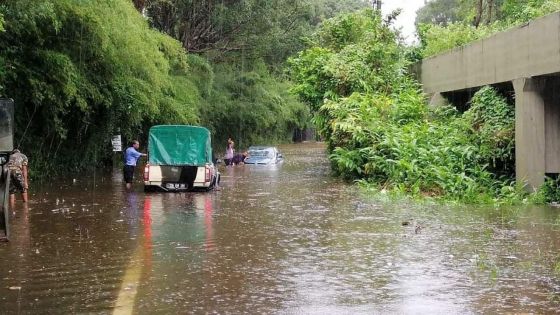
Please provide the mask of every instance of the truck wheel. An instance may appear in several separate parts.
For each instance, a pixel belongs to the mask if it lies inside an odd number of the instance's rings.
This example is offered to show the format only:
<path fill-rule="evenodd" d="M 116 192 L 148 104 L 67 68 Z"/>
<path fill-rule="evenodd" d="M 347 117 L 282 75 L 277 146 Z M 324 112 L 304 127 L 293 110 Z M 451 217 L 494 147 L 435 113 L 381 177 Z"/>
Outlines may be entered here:
<path fill-rule="evenodd" d="M 217 176 L 214 176 L 210 186 L 207 189 L 207 191 L 211 191 L 212 190 L 217 186 L 218 180 Z"/>

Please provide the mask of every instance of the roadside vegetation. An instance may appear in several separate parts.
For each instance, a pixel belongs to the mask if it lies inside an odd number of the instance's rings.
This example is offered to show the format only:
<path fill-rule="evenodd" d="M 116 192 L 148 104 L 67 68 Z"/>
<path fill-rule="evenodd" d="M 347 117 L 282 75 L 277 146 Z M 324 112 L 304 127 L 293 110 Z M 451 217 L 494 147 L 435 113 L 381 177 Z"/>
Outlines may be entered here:
<path fill-rule="evenodd" d="M 110 138 L 119 133 L 126 139 L 142 138 L 153 124 L 201 124 L 212 130 L 217 151 L 228 137 L 236 138 L 239 149 L 255 143 L 290 141 L 294 129 L 315 126 L 326 141 L 333 171 L 341 177 L 358 182 L 370 189 L 475 203 L 484 202 L 514 203 L 529 198 L 514 183 L 514 113 L 509 98 L 490 87 L 484 87 L 475 94 L 463 113 L 450 106 L 429 108 L 418 84 L 408 72 L 409 66 L 418 59 L 481 38 L 560 8 L 560 0 L 434 0 L 421 10 L 417 20 L 420 42 L 418 47 L 406 46 L 391 25 L 398 13 L 385 17 L 370 9 L 368 1 L 303 0 L 264 0 L 234 1 L 124 0 L 91 2 L 76 0 L 17 0 L 0 4 L 0 93 L 15 100 L 17 125 L 15 143 L 30 157 L 33 176 L 44 176 L 95 167 L 111 160 Z M 550 180 L 532 201 L 552 201 L 558 192 L 558 182 Z"/>
<path fill-rule="evenodd" d="M 343 5 L 334 0 L 278 1 L 157 1 L 108 0 L 94 1 L 68 0 L 15 0 L 0 3 L 0 96 L 14 99 L 16 106 L 15 144 L 30 157 L 32 175 L 36 177 L 83 170 L 111 161 L 111 135 L 121 134 L 124 140 L 144 139 L 148 128 L 155 124 L 202 124 L 212 130 L 217 146 L 230 136 L 245 144 L 290 141 L 294 128 L 304 128 L 308 123 L 309 109 L 288 91 L 291 85 L 281 72 L 286 56 L 303 47 L 304 39 L 323 20 L 341 12 L 354 10 L 365 5 L 363 1 L 347 1 Z"/>
<path fill-rule="evenodd" d="M 16 105 L 16 126 L 15 142 L 32 160 L 31 172 L 50 174 L 60 171 L 73 171 L 94 164 L 110 156 L 110 135 L 121 133 L 129 139 L 136 137 L 146 123 L 195 123 L 197 118 L 196 104 L 199 98 L 195 83 L 189 77 L 192 59 L 187 56 L 177 42 L 147 27 L 146 21 L 138 15 L 133 6 L 120 1 L 103 1 L 99 3 L 63 0 L 57 1 L 18 1 L 4 3 L 0 8 L 5 20 L 5 31 L 0 33 L 1 83 L 3 96 L 13 98 Z M 176 84 L 175 77 L 185 78 L 183 86 Z"/>
<path fill-rule="evenodd" d="M 419 47 L 409 47 L 399 41 L 399 35 L 390 26 L 390 20 L 384 20 L 377 12 L 365 11 L 343 15 L 325 22 L 310 42 L 309 47 L 290 60 L 290 72 L 296 85 L 293 91 L 312 108 L 313 119 L 327 143 L 334 172 L 347 179 L 358 181 L 369 190 L 424 197 L 433 197 L 472 203 L 515 203 L 523 201 L 546 202 L 557 200 L 558 181 L 549 180 L 537 195 L 529 196 L 515 184 L 514 165 L 514 107 L 505 95 L 490 87 L 481 88 L 470 101 L 465 112 L 460 112 L 450 106 L 429 109 L 419 86 L 408 72 L 409 65 L 416 60 L 483 37 L 558 9 L 560 1 L 505 1 L 433 0 L 419 12 L 417 23 L 421 42 Z"/>
<path fill-rule="evenodd" d="M 310 47 L 290 60 L 290 72 L 295 83 L 294 92 L 311 107 L 314 116 L 313 120 L 327 143 L 333 170 L 346 179 L 359 181 L 363 184 L 378 190 L 422 196 L 439 197 L 467 202 L 519 202 L 527 197 L 514 182 L 514 110 L 505 97 L 491 87 L 485 87 L 475 94 L 467 111 L 461 113 L 452 107 L 429 108 L 418 85 L 407 72 L 410 53 L 397 41 L 397 35 L 378 13 L 368 10 L 341 16 L 326 22 L 312 39 Z"/>

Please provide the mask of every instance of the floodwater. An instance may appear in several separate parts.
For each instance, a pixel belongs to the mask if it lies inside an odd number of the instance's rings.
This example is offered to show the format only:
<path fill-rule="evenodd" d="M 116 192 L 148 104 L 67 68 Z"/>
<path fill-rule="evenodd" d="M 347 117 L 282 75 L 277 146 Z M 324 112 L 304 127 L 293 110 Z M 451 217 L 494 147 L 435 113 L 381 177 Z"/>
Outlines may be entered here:
<path fill-rule="evenodd" d="M 95 172 L 89 176 L 42 184 L 34 183 L 32 200 L 26 208 L 19 201 L 12 215 L 12 241 L 0 244 L 0 314 L 55 314 L 82 313 L 147 314 L 395 314 L 560 313 L 560 210 L 552 207 L 493 208 L 421 204 L 372 198 L 355 187 L 330 177 L 323 145 L 317 144 L 281 146 L 286 162 L 274 167 L 238 166 L 222 170 L 222 190 L 208 193 L 144 193 L 139 181 L 132 192 L 124 191 L 120 170 L 107 173 Z"/>

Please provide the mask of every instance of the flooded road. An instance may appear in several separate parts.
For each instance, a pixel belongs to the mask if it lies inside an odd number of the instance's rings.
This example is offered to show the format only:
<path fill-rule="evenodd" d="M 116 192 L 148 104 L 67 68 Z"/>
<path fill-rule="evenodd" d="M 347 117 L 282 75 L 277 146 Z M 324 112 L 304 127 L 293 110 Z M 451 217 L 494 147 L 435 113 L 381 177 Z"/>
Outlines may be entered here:
<path fill-rule="evenodd" d="M 558 313 L 560 309 L 560 209 L 534 206 L 505 208 L 494 208 L 416 204 L 412 202 L 372 199 L 352 186 L 331 177 L 323 146 L 316 144 L 280 146 L 286 161 L 281 165 L 270 167 L 239 166 L 222 170 L 222 190 L 208 193 L 145 194 L 138 182 L 133 192 L 125 192 L 119 169 L 112 173 L 95 173 L 88 177 L 34 186 L 32 200 L 26 208 L 19 202 L 12 217 L 12 242 L 0 244 L 0 314 L 75 313 L 154 314 L 197 314 L 286 314 L 459 313 L 464 314 L 495 313 Z"/>

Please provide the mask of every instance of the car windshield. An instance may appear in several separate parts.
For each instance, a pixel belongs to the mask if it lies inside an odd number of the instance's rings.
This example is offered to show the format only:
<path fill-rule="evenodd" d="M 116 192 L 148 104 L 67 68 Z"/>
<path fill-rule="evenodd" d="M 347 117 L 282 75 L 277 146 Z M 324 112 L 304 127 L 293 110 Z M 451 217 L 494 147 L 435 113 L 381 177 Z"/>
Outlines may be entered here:
<path fill-rule="evenodd" d="M 249 152 L 249 156 L 252 157 L 271 158 L 273 157 L 273 153 L 272 150 L 250 150 Z"/>

